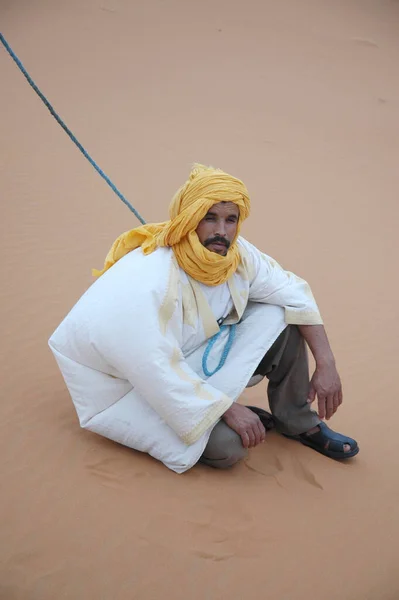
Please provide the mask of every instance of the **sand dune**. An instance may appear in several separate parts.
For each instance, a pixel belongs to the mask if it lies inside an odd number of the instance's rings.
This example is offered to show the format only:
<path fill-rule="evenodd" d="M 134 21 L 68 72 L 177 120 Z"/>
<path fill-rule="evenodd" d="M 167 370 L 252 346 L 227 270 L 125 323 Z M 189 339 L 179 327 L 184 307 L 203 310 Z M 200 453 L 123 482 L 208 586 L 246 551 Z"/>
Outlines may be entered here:
<path fill-rule="evenodd" d="M 112 240 L 138 222 L 89 165 L 40 102 L 5 51 L 0 51 L 1 102 L 1 390 L 0 599 L 5 600 L 157 600 L 163 598 L 199 600 L 301 600 L 320 597 L 326 600 L 395 600 L 399 598 L 398 551 L 399 520 L 398 437 L 396 429 L 398 337 L 397 319 L 399 98 L 399 3 L 392 0 L 340 0 L 264 2 L 156 0 L 140 3 L 125 0 L 1 1 L 0 28 L 33 77 L 87 149 L 148 221 L 165 219 L 170 198 L 195 160 L 215 165 L 242 178 L 250 190 L 254 209 L 243 234 L 286 267 L 310 281 L 324 317 L 344 383 L 345 401 L 331 426 L 358 439 L 362 452 L 349 464 L 339 464 L 274 434 L 239 467 L 222 473 L 200 466 L 179 477 L 151 459 L 81 430 L 65 386 L 47 345 L 48 337 L 91 282 L 91 267 L 100 267 Z M 262 385 L 248 391 L 242 401 L 266 405 L 266 391 Z"/>

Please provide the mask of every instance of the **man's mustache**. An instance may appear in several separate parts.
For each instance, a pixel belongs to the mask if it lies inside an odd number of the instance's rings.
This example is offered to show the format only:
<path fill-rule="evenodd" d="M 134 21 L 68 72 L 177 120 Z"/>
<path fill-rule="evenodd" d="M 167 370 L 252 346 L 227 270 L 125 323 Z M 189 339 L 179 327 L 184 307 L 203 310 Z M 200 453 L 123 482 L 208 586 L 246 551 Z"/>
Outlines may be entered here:
<path fill-rule="evenodd" d="M 205 245 L 206 247 L 214 243 L 218 243 L 222 244 L 228 249 L 230 246 L 230 242 L 226 239 L 220 236 L 215 236 L 215 237 L 207 239 L 205 243 Z"/>

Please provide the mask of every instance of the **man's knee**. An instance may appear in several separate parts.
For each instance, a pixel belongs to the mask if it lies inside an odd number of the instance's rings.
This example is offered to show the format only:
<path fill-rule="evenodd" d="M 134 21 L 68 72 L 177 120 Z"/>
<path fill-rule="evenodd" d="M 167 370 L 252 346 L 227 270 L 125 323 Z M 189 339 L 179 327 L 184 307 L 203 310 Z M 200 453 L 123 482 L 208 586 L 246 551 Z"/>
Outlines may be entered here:
<path fill-rule="evenodd" d="M 290 324 L 286 326 L 284 330 L 277 339 L 270 349 L 272 353 L 280 357 L 284 354 L 296 354 L 297 350 L 300 346 L 304 345 L 304 339 L 300 332 L 298 326 Z"/>
<path fill-rule="evenodd" d="M 224 469 L 232 466 L 246 457 L 247 451 L 242 444 L 241 437 L 223 421 L 220 421 L 215 427 L 212 432 L 207 445 L 201 458 L 200 462 L 216 468 Z"/>

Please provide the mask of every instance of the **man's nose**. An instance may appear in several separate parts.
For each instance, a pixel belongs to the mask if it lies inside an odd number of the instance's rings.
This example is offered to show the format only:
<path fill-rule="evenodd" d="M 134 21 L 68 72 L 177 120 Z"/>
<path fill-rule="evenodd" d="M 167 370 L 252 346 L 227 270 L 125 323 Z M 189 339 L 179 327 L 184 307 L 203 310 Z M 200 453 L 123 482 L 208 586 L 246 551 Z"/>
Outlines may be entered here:
<path fill-rule="evenodd" d="M 226 237 L 226 230 L 224 221 L 219 221 L 217 224 L 215 233 L 216 235 L 220 235 L 222 237 Z"/>

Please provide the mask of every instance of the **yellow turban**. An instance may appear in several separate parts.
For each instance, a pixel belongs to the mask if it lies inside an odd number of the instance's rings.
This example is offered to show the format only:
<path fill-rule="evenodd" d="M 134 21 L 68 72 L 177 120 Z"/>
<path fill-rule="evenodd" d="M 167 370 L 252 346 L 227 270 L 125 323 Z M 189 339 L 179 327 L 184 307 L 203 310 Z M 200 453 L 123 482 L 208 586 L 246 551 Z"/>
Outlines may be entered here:
<path fill-rule="evenodd" d="M 188 181 L 177 191 L 169 207 L 170 220 L 164 223 L 143 225 L 120 235 L 112 246 L 108 254 L 102 271 L 93 270 L 93 275 L 100 276 L 127 253 L 141 246 L 143 254 L 150 254 L 158 247 L 168 246 L 172 248 L 180 267 L 190 276 L 206 285 L 215 286 L 227 281 L 236 270 L 241 259 L 236 243 L 242 221 L 249 216 L 250 202 L 247 189 L 241 181 L 217 169 L 196 164 L 191 171 Z M 234 202 L 238 207 L 240 213 L 236 235 L 225 257 L 210 251 L 201 244 L 196 229 L 211 207 L 220 202 Z"/>

